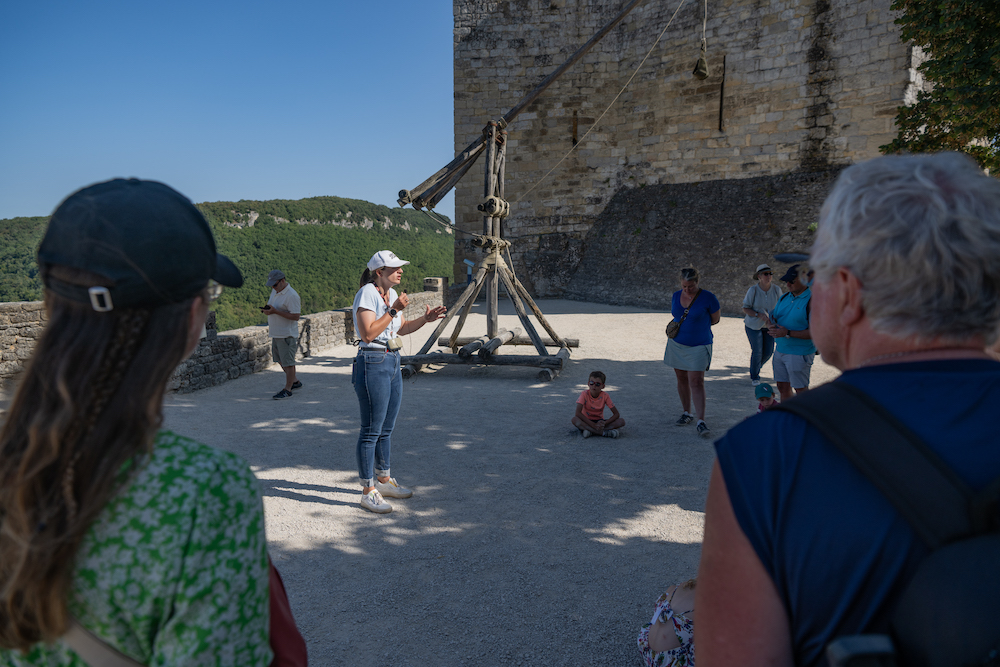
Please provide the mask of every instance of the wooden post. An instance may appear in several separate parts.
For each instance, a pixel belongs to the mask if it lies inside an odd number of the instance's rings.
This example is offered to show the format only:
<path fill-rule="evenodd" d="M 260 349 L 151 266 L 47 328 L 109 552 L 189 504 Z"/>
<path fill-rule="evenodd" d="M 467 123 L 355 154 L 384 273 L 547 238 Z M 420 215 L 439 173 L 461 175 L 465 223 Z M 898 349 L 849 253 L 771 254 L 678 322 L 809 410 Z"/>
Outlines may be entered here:
<path fill-rule="evenodd" d="M 532 341 L 538 354 L 544 356 L 550 356 L 542 342 L 539 335 L 530 321 L 525 310 L 522 302 L 508 276 L 505 267 L 498 266 L 496 272 L 504 283 L 505 288 L 512 302 L 520 320 Z"/>
<path fill-rule="evenodd" d="M 449 337 L 441 336 L 438 340 L 437 344 L 441 347 L 461 347 L 476 340 L 476 337 L 470 336 L 459 337 L 452 343 Z M 525 346 L 533 346 L 533 343 L 529 337 L 522 335 L 516 335 L 512 340 L 507 342 L 506 345 Z M 579 348 L 579 339 L 573 338 L 563 338 L 562 340 L 567 348 Z M 543 344 L 547 347 L 560 347 L 560 344 L 550 338 L 542 338 Z"/>
<path fill-rule="evenodd" d="M 450 309 L 440 321 L 431 336 L 417 354 L 424 354 L 428 352 L 436 339 L 444 329 L 449 321 L 454 316 L 456 309 L 461 307 L 469 297 L 477 284 L 481 284 L 486 272 L 486 267 L 481 267 L 475 278 L 474 282 L 468 286 L 455 304 L 456 308 Z"/>
<path fill-rule="evenodd" d="M 499 347 L 512 339 L 517 335 L 521 333 L 521 329 L 517 328 L 513 331 L 509 331 L 505 329 L 501 329 L 497 337 L 491 339 L 481 346 L 478 352 L 478 356 L 484 360 L 488 360 Z"/>
<path fill-rule="evenodd" d="M 559 374 L 563 366 L 561 364 L 559 368 L 546 368 L 540 371 L 537 376 L 539 381 L 546 382 L 554 380 Z M 568 348 L 562 348 L 555 356 L 563 360 L 564 364 L 569 358 L 570 354 Z"/>
<path fill-rule="evenodd" d="M 482 348 L 482 346 L 491 340 L 488 336 L 482 336 L 465 345 L 458 350 L 458 355 L 464 358 L 468 358 L 474 353 Z"/>
<path fill-rule="evenodd" d="M 529 305 L 541 325 L 557 344 L 561 347 L 567 347 L 566 342 L 560 337 L 555 332 L 538 307 L 531 298 L 526 289 L 511 271 L 510 277 L 519 293 Z"/>
<path fill-rule="evenodd" d="M 458 342 L 458 337 L 473 306 L 483 286 L 483 280 L 479 279 L 485 276 L 485 272 L 481 271 L 476 275 L 475 288 L 471 296 L 465 303 L 458 321 L 452 334 L 450 342 L 448 346 L 453 348 L 453 353 L 455 347 L 459 346 Z M 458 303 L 456 303 L 454 308 L 458 309 Z"/>

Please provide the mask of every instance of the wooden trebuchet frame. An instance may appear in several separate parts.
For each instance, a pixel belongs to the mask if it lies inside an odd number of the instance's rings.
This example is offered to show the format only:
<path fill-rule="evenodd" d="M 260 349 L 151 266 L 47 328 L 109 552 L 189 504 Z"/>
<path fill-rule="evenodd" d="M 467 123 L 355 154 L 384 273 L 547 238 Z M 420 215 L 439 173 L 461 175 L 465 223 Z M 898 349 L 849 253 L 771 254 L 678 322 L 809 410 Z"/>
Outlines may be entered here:
<path fill-rule="evenodd" d="M 643 0 L 630 0 L 620 13 L 498 120 L 488 122 L 482 134 L 448 164 L 414 189 L 399 191 L 398 204 L 411 204 L 418 210 L 424 207 L 432 209 L 468 171 L 480 155 L 486 154 L 484 198 L 478 209 L 484 213 L 482 235 L 476 235 L 472 243 L 483 250 L 484 256 L 478 266 L 474 280 L 469 284 L 417 354 L 402 359 L 404 377 L 410 377 L 427 364 L 474 364 L 535 366 L 541 368 L 539 379 L 547 381 L 555 378 L 570 355 L 569 348 L 578 346 L 578 341 L 560 338 L 500 254 L 511 245 L 502 236 L 502 220 L 509 215 L 510 205 L 505 199 L 505 165 L 508 125 L 550 85 L 585 54 Z M 459 335 L 477 298 L 485 286 L 486 290 L 487 331 L 485 336 L 466 340 L 457 354 Z M 498 293 L 501 283 L 511 301 L 527 336 L 526 342 L 518 329 L 514 332 L 500 331 L 498 325 Z M 456 313 L 461 313 L 447 344 L 453 354 L 429 353 L 430 349 Z M 526 344 L 534 345 L 537 355 L 497 355 L 497 351 L 503 344 Z M 542 340 L 529 318 L 525 302 L 550 338 Z M 545 346 L 560 347 L 556 354 L 550 354 Z"/>

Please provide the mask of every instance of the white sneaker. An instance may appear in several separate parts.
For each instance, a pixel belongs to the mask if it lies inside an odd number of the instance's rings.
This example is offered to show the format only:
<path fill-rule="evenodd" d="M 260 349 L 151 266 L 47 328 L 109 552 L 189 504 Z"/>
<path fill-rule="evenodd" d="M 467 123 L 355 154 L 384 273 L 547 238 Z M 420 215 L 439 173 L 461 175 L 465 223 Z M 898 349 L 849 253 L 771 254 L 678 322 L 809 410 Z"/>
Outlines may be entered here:
<path fill-rule="evenodd" d="M 581 432 L 581 436 L 585 439 L 590 437 L 594 434 L 592 432 L 584 428 Z"/>
<path fill-rule="evenodd" d="M 392 498 L 399 498 L 401 499 L 410 498 L 413 494 L 412 490 L 406 488 L 400 487 L 394 478 L 390 478 L 386 483 L 381 482 L 376 478 L 375 483 L 375 487 L 382 496 Z"/>
<path fill-rule="evenodd" d="M 762 383 L 758 380 L 752 380 L 751 384 L 754 388 Z"/>
<path fill-rule="evenodd" d="M 611 429 L 603 431 L 603 437 L 608 437 L 613 439 L 617 439 L 621 433 L 616 429 Z"/>
<path fill-rule="evenodd" d="M 363 494 L 360 501 L 360 506 L 374 513 L 388 513 L 392 511 L 392 506 L 385 500 L 377 489 L 373 489 L 366 494 Z"/>

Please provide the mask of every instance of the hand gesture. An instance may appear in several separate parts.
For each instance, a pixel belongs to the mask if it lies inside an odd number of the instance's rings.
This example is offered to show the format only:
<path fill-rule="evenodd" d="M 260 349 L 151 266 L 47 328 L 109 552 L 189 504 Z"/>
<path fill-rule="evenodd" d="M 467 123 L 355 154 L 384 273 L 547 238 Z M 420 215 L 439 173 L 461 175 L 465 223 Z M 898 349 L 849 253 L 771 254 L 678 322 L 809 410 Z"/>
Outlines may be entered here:
<path fill-rule="evenodd" d="M 396 310 L 401 311 L 406 308 L 409 302 L 408 296 L 404 291 L 396 300 L 393 304 L 391 308 Z"/>
<path fill-rule="evenodd" d="M 425 318 L 427 322 L 434 321 L 444 316 L 446 311 L 446 307 L 442 305 L 432 309 L 429 305 L 426 307 Z"/>

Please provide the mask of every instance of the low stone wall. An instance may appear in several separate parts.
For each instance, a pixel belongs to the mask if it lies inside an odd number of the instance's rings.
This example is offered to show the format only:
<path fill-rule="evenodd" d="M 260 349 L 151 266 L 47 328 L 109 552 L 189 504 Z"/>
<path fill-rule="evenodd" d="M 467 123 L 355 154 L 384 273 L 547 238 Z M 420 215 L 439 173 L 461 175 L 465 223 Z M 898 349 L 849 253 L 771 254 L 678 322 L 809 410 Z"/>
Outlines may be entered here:
<path fill-rule="evenodd" d="M 26 364 L 43 329 L 47 318 L 43 302 L 0 302 L 0 381 L 13 377 L 23 371 Z"/>
<path fill-rule="evenodd" d="M 252 326 L 216 334 L 214 313 L 210 313 L 206 327 L 206 334 L 190 357 L 179 365 L 168 384 L 168 389 L 185 393 L 217 385 L 244 375 L 261 371 L 271 366 L 271 340 L 266 326 Z M 45 314 L 43 302 L 0 303 L 0 360 L 0 383 L 11 382 L 22 370 L 44 328 Z M 330 347 L 351 343 L 355 338 L 351 308 L 305 315 L 299 319 L 300 341 L 297 358 L 313 356 Z M 445 280 L 425 284 L 430 291 L 410 294 L 410 304 L 403 312 L 407 319 L 419 318 L 428 306 L 433 307 L 443 303 L 447 284 Z"/>

